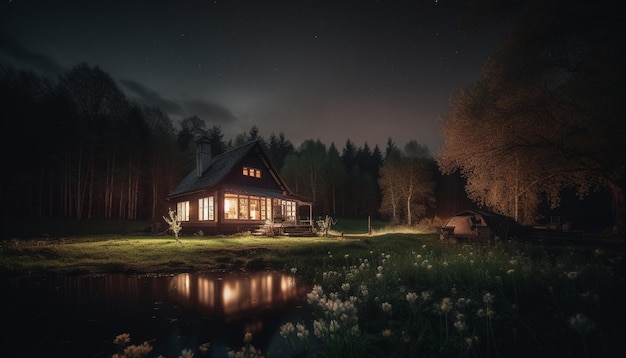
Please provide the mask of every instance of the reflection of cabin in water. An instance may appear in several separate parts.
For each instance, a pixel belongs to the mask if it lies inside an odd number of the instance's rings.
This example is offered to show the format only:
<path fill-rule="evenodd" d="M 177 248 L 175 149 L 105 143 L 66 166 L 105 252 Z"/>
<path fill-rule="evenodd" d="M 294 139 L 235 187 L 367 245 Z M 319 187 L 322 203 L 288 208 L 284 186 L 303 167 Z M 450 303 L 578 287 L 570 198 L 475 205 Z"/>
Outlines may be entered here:
<path fill-rule="evenodd" d="M 182 231 L 187 233 L 224 234 L 248 231 L 258 234 L 273 235 L 313 235 L 312 208 L 312 201 L 292 193 L 270 161 L 268 156 L 260 143 L 256 140 L 212 157 L 209 143 L 202 137 L 197 143 L 196 168 L 169 193 L 167 200 L 175 203 L 175 209 L 182 222 Z"/>
<path fill-rule="evenodd" d="M 240 319 L 248 319 L 256 316 L 264 311 L 270 312 L 302 299 L 306 294 L 306 288 L 297 282 L 295 277 L 282 274 L 267 272 L 257 272 L 245 274 L 231 274 L 215 276 L 208 275 L 179 274 L 171 278 L 168 290 L 169 296 L 182 306 L 193 306 L 197 312 L 219 316 L 223 316 L 225 321 L 232 321 Z"/>

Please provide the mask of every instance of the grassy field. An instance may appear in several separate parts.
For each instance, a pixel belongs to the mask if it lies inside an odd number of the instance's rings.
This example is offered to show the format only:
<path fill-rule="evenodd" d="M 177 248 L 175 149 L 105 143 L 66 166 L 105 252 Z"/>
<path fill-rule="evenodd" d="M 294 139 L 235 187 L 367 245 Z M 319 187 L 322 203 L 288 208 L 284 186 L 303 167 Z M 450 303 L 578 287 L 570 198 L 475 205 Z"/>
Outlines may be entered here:
<path fill-rule="evenodd" d="M 601 357 L 625 356 L 626 349 L 622 343 L 626 313 L 622 300 L 626 293 L 625 271 L 621 247 L 550 246 L 520 241 L 507 241 L 496 244 L 442 244 L 436 234 L 387 227 L 381 222 L 372 222 L 372 235 L 367 234 L 367 220 L 339 220 L 328 237 L 296 238 L 278 237 L 266 238 L 243 235 L 212 237 L 183 236 L 177 241 L 171 236 L 152 236 L 140 233 L 117 235 L 98 233 L 92 235 L 3 240 L 0 249 L 0 273 L 5 279 L 25 275 L 82 274 L 110 272 L 143 273 L 204 271 L 273 270 L 294 273 L 310 285 L 309 303 L 316 317 L 312 322 L 288 322 L 281 329 L 281 334 L 297 356 L 336 357 L 390 356 L 409 357 L 420 356 L 515 357 L 525 355 L 560 357 L 594 356 Z M 245 342 L 242 351 L 252 348 Z M 318 345 L 311 345 L 313 335 Z"/>

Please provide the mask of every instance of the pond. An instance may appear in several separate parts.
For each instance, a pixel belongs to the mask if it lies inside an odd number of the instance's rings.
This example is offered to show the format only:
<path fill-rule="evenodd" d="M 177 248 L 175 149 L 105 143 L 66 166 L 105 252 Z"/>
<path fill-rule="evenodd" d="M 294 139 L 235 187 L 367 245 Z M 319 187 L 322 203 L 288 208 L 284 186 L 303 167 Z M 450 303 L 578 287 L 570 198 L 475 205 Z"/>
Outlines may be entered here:
<path fill-rule="evenodd" d="M 132 276 L 121 274 L 111 274 L 95 276 L 64 276 L 41 279 L 2 280 L 2 340 L 0 357 L 64 356 L 69 357 L 109 357 L 118 351 L 112 342 L 118 334 L 130 333 L 131 344 L 138 345 L 146 341 L 154 348 L 149 356 L 178 357 L 182 349 L 191 349 L 198 356 L 226 357 L 229 350 L 238 351 L 243 345 L 244 333 L 249 332 L 253 334 L 252 344 L 266 355 L 281 356 L 280 352 L 287 350 L 279 331 L 281 324 L 310 319 L 311 315 L 306 302 L 307 287 L 292 276 L 273 272 L 252 273 L 152 275 Z M 204 343 L 210 343 L 209 350 L 206 354 L 200 354 L 198 347 Z"/>

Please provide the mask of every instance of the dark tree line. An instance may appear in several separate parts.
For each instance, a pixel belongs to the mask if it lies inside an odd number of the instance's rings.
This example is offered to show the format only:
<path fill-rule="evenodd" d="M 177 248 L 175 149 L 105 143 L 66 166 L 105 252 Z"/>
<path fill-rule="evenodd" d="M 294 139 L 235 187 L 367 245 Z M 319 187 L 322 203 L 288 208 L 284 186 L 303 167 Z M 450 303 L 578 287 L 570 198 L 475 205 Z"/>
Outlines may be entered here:
<path fill-rule="evenodd" d="M 382 154 L 377 146 L 372 151 L 366 142 L 363 147 L 358 148 L 348 139 L 341 153 L 333 143 L 328 147 L 318 140 L 307 140 L 296 150 L 286 156 L 281 171 L 281 175 L 293 190 L 313 199 L 318 212 L 335 216 L 350 217 L 372 215 L 376 215 L 380 204 L 380 189 L 377 183 L 378 171 L 383 162 Z"/>
<path fill-rule="evenodd" d="M 2 175 L 0 183 L 0 198 L 3 216 L 33 216 L 70 217 L 78 219 L 105 218 L 144 219 L 157 216 L 161 210 L 160 202 L 177 180 L 180 171 L 181 153 L 176 147 L 174 127 L 168 117 L 158 108 L 142 108 L 128 100 L 113 79 L 101 69 L 82 63 L 53 80 L 7 65 L 0 65 L 0 109 L 5 126 L 2 143 Z"/>
<path fill-rule="evenodd" d="M 20 217 L 62 217 L 79 219 L 106 218 L 159 221 L 170 205 L 165 199 L 169 191 L 195 167 L 195 140 L 202 135 L 209 138 L 212 153 L 216 155 L 251 140 L 260 140 L 274 164 L 293 192 L 313 199 L 315 216 L 356 217 L 381 217 L 400 224 L 414 224 L 424 217 L 449 216 L 472 205 L 465 192 L 473 194 L 480 178 L 484 194 L 474 201 L 493 210 L 510 201 L 498 200 L 498 195 L 519 187 L 505 183 L 506 178 L 536 182 L 532 176 L 547 177 L 556 190 L 572 185 L 587 191 L 603 184 L 610 187 L 619 204 L 623 204 L 623 155 L 610 155 L 623 153 L 623 132 L 617 124 L 623 104 L 615 94 L 618 82 L 603 81 L 604 106 L 595 111 L 592 89 L 599 88 L 596 77 L 582 77 L 583 87 L 578 84 L 579 76 L 575 76 L 571 94 L 578 99 L 577 103 L 548 101 L 540 108 L 528 106 L 524 96 L 534 91 L 507 91 L 500 88 L 502 76 L 489 77 L 492 72 L 513 75 L 514 71 L 498 65 L 499 56 L 485 68 L 485 86 L 475 86 L 458 96 L 444 129 L 447 146 L 436 162 L 425 147 L 412 140 L 400 150 L 390 138 L 383 153 L 379 147 L 358 146 L 348 139 L 341 149 L 310 138 L 296 148 L 282 133 L 263 138 L 257 126 L 226 140 L 219 125 L 209 125 L 196 115 L 183 119 L 178 129 L 160 108 L 140 106 L 127 99 L 114 80 L 100 68 L 81 63 L 53 80 L 6 64 L 0 64 L 0 111 L 5 127 L 2 133 L 2 170 L 0 174 L 0 203 L 3 218 Z M 528 212 L 536 206 L 541 197 L 527 195 L 515 203 Z M 488 125 L 492 128 L 476 132 L 477 136 L 468 142 L 469 129 L 456 136 L 455 128 L 483 128 Z M 569 117 L 560 115 L 566 103 L 575 106 Z M 497 106 L 485 99 L 485 94 L 500 95 Z M 510 118 L 515 126 L 503 126 L 502 118 Z M 534 162 L 551 165 L 528 165 L 520 172 L 521 164 Z M 540 91 L 544 100 L 554 93 Z M 534 156 L 526 155 L 531 148 L 538 148 Z M 542 109 L 549 117 L 536 116 Z M 581 163 L 594 170 L 581 170 Z M 554 138 L 536 133 L 556 134 Z M 516 82 L 508 81 L 505 90 Z M 484 141 L 485 132 L 491 141 Z"/>
<path fill-rule="evenodd" d="M 329 147 L 317 140 L 307 140 L 297 148 L 281 133 L 273 133 L 265 140 L 256 126 L 232 139 L 225 139 L 220 126 L 210 125 L 196 115 L 183 119 L 178 130 L 170 118 L 159 108 L 138 106 L 127 98 L 111 76 L 98 67 L 82 63 L 53 80 L 6 64 L 0 66 L 0 111 L 5 124 L 2 143 L 2 173 L 0 179 L 0 200 L 3 217 L 65 217 L 78 219 L 107 218 L 158 220 L 171 204 L 165 201 L 166 194 L 195 166 L 195 141 L 200 136 L 208 137 L 215 155 L 251 140 L 260 140 L 272 161 L 292 190 L 315 201 L 315 214 L 351 217 L 370 215 L 378 216 L 382 198 L 379 176 L 386 156 L 402 153 L 390 139 L 384 155 L 377 146 L 372 149 L 367 143 L 359 147 L 348 139 L 341 150 L 333 143 Z"/>

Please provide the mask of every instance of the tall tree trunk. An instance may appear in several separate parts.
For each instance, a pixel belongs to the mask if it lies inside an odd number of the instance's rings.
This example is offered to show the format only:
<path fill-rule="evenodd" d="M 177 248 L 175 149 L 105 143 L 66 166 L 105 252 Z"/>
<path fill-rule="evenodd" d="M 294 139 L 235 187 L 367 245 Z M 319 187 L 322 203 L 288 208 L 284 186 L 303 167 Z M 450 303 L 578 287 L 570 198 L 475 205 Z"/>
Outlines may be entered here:
<path fill-rule="evenodd" d="M 80 220 L 82 217 L 83 205 L 84 197 L 83 199 L 82 178 L 82 147 L 79 151 L 79 155 L 78 159 L 76 175 L 76 185 L 75 183 L 76 190 L 75 199 L 76 215 L 76 219 Z"/>
<path fill-rule="evenodd" d="M 611 181 L 608 185 L 610 190 L 611 196 L 611 200 L 613 220 L 613 230 L 618 233 L 622 233 L 626 232 L 626 204 L 623 187 Z"/>
<path fill-rule="evenodd" d="M 110 218 L 112 217 L 113 207 L 113 194 L 115 179 L 115 154 L 112 158 L 108 159 L 106 180 L 105 187 L 105 217 Z"/>
<path fill-rule="evenodd" d="M 412 225 L 412 221 L 411 204 L 411 199 L 412 195 L 410 193 L 407 197 L 406 201 L 407 209 L 407 223 L 410 227 Z"/>
<path fill-rule="evenodd" d="M 133 186 L 133 176 L 132 171 L 133 173 L 132 162 L 132 157 L 129 161 L 128 176 L 127 200 L 127 214 L 126 212 L 127 217 L 126 218 L 130 219 L 132 214 L 132 204 L 133 198 L 132 200 Z"/>
<path fill-rule="evenodd" d="M 87 199 L 88 197 L 87 208 L 87 219 L 91 219 L 93 216 L 94 196 L 95 174 L 95 161 L 92 154 L 89 165 L 88 176 L 89 180 L 88 181 L 88 186 L 87 188 L 88 192 Z"/>
<path fill-rule="evenodd" d="M 68 153 L 67 155 L 66 153 L 64 162 L 63 183 L 62 198 L 63 216 L 67 217 L 71 216 L 71 211 L 70 207 L 71 207 L 70 203 L 72 202 L 71 194 L 71 190 L 70 167 L 71 159 Z"/>
<path fill-rule="evenodd" d="M 152 181 L 152 200 L 151 215 L 151 219 L 158 217 L 156 216 L 157 212 L 158 194 L 159 193 L 157 181 L 153 178 Z"/>

